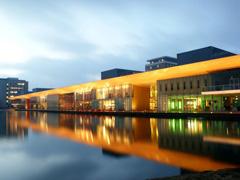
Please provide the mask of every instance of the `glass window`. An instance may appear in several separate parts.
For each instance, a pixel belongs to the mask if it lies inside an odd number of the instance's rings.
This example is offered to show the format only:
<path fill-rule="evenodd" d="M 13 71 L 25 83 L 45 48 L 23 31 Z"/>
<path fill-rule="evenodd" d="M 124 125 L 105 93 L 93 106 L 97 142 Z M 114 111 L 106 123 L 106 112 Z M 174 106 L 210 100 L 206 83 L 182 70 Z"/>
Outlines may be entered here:
<path fill-rule="evenodd" d="M 197 80 L 197 88 L 200 88 L 200 80 Z"/>
<path fill-rule="evenodd" d="M 208 84 L 207 79 L 205 79 L 204 82 L 205 86 L 209 85 Z"/>
<path fill-rule="evenodd" d="M 183 89 L 186 89 L 186 82 L 184 80 L 183 85 Z"/>

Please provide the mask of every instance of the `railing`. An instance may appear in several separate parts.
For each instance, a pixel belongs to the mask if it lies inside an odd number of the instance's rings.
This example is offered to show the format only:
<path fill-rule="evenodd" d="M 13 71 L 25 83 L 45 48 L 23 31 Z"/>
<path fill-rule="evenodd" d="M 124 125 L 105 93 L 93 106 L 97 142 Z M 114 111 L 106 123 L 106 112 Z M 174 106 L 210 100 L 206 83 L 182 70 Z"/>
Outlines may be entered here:
<path fill-rule="evenodd" d="M 204 90 L 206 91 L 216 91 L 231 90 L 235 90 L 240 89 L 240 83 L 236 84 L 227 84 L 223 85 L 209 86 Z"/>

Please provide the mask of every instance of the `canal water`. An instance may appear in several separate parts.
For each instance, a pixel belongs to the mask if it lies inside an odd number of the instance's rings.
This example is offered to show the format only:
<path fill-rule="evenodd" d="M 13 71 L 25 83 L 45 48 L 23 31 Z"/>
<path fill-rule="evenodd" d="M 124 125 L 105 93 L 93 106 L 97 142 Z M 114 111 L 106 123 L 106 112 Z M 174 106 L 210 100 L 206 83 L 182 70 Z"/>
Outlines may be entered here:
<path fill-rule="evenodd" d="M 131 117 L 97 116 L 34 112 L 26 112 L 0 111 L 0 171 L 1 179 L 8 180 L 27 180 L 32 179 L 36 180 L 71 179 L 88 179 L 92 180 L 99 179 L 138 179 L 136 180 L 179 175 L 188 173 L 227 168 L 232 168 L 239 167 L 240 163 L 240 121 L 232 121 L 225 119 L 210 120 L 197 118 L 181 119 L 163 119 Z"/>

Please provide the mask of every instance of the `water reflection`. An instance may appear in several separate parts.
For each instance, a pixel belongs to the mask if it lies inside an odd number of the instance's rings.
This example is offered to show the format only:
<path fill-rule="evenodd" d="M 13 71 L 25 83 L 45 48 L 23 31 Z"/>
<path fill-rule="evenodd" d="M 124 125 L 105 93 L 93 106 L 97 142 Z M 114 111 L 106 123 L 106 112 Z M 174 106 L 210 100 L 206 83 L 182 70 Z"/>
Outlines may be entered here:
<path fill-rule="evenodd" d="M 30 128 L 34 131 L 45 133 L 62 138 L 68 139 L 80 143 L 82 143 L 101 148 L 104 155 L 116 157 L 124 157 L 132 155 L 189 170 L 197 171 L 212 170 L 223 168 L 239 167 L 240 159 L 240 122 L 234 121 L 212 121 L 197 119 L 156 119 L 121 117 L 79 115 L 67 114 L 43 113 L 31 112 L 19 112 L 15 113 L 8 113 L 8 118 L 10 125 L 16 129 L 21 129 Z"/>
<path fill-rule="evenodd" d="M 23 138 L 28 135 L 28 129 L 24 129 L 20 127 L 14 125 L 17 125 L 14 122 L 10 121 L 9 120 L 8 115 L 10 114 L 2 113 L 0 111 L 0 138 Z"/>

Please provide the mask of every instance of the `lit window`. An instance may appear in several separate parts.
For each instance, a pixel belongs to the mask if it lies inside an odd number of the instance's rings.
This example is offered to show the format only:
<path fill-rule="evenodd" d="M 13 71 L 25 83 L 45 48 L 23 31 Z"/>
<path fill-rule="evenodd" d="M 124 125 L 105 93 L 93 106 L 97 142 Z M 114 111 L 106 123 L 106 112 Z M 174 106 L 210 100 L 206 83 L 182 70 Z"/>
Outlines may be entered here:
<path fill-rule="evenodd" d="M 17 83 L 17 85 L 24 86 L 26 84 L 24 83 Z"/>

